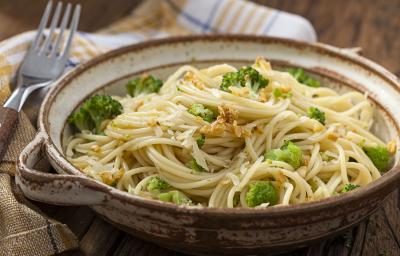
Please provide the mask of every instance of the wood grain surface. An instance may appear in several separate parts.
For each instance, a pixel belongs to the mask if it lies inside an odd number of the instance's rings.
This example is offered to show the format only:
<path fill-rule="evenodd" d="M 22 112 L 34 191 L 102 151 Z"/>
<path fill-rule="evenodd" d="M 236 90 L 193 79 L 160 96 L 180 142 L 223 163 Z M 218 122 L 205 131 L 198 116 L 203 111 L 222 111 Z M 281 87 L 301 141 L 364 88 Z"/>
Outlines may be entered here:
<path fill-rule="evenodd" d="M 400 0 L 300 0 L 256 0 L 254 1 L 275 8 L 299 14 L 310 20 L 317 32 L 320 41 L 341 47 L 362 47 L 362 54 L 384 66 L 400 77 Z M 341 235 L 300 250 L 284 255 L 311 256 L 317 255 L 384 256 L 400 255 L 400 217 L 399 192 L 397 189 L 370 218 L 358 226 L 347 231 Z M 61 207 L 36 204 L 50 216 L 68 225 L 80 240 L 80 249 L 62 254 L 64 255 L 139 255 L 143 256 L 154 255 L 183 255 L 157 246 L 129 235 L 115 228 L 96 216 L 88 207 Z M 0 1 L 0 39 L 27 29 L 33 28 L 33 24 L 37 24 L 37 17 L 41 12 L 46 1 L 39 0 L 34 9 L 22 8 L 24 3 L 31 2 L 27 0 L 16 0 L 12 1 Z M 139 1 L 129 0 L 99 1 L 94 0 L 85 0 L 84 5 L 84 13 L 81 24 L 83 29 L 94 30 L 126 14 Z M 24 11 L 16 15 L 14 10 L 17 5 L 21 6 L 17 9 Z M 70 2 L 80 2 L 74 0 Z"/>
<path fill-rule="evenodd" d="M 277 9 L 294 13 L 304 16 L 310 21 L 316 30 L 319 41 L 340 47 L 361 47 L 363 55 L 381 64 L 400 77 L 400 0 L 297 0 L 254 0 L 254 1 Z"/>

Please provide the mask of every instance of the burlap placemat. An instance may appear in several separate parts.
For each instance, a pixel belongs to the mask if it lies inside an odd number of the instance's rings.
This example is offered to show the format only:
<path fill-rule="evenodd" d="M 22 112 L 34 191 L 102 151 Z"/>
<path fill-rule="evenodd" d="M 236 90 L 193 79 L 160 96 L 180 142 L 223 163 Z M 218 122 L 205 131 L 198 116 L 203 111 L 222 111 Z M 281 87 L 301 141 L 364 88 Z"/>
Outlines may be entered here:
<path fill-rule="evenodd" d="M 19 116 L 19 121 L 9 147 L 0 166 L 0 255 L 50 255 L 70 249 L 78 247 L 78 242 L 75 236 L 66 225 L 60 223 L 48 217 L 24 197 L 21 191 L 15 184 L 14 178 L 15 170 L 15 162 L 21 150 L 33 139 L 36 131 L 25 114 L 22 111 Z"/>

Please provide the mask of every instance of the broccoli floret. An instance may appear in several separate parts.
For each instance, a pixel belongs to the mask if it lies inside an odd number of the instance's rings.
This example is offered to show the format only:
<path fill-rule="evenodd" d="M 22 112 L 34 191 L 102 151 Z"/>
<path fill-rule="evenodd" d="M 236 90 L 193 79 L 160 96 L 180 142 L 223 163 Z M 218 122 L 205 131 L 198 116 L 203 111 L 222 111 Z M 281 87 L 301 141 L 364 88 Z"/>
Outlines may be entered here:
<path fill-rule="evenodd" d="M 287 92 L 283 92 L 281 88 L 274 88 L 273 90 L 273 94 L 275 98 L 282 98 L 287 99 L 285 98 L 290 98 L 292 97 L 292 93 L 291 91 Z"/>
<path fill-rule="evenodd" d="M 248 83 L 255 93 L 256 92 L 259 91 L 258 90 L 267 86 L 269 81 L 262 76 L 258 71 L 251 67 L 244 67 L 239 70 L 239 75 L 241 78 L 241 83 L 242 87 L 247 85 Z"/>
<path fill-rule="evenodd" d="M 239 75 L 239 72 L 230 72 L 223 75 L 223 77 L 222 82 L 220 86 L 220 89 L 227 92 L 230 92 L 229 87 L 232 86 L 238 87 L 242 87 L 241 83 L 241 79 Z"/>
<path fill-rule="evenodd" d="M 179 191 L 175 190 L 164 193 L 162 193 L 158 195 L 158 199 L 165 202 L 169 202 L 181 205 L 182 204 L 187 204 L 185 205 L 192 204 L 192 202 L 189 197 L 188 197 L 183 193 Z"/>
<path fill-rule="evenodd" d="M 80 109 L 72 114 L 69 118 L 69 123 L 72 124 L 80 130 L 88 130 L 93 131 L 94 129 L 97 134 L 99 134 L 102 132 L 101 127 L 102 122 L 106 120 L 115 118 L 118 115 L 122 113 L 123 109 L 122 105 L 118 101 L 113 99 L 107 95 L 95 95 L 85 101 Z"/>
<path fill-rule="evenodd" d="M 194 170 L 198 172 L 202 172 L 205 171 L 203 167 L 198 164 L 195 159 L 192 159 L 189 163 L 189 167 Z"/>
<path fill-rule="evenodd" d="M 203 134 L 201 134 L 196 140 L 198 147 L 201 148 L 205 143 L 205 135 Z"/>
<path fill-rule="evenodd" d="M 231 72 L 224 74 L 220 88 L 222 91 L 230 92 L 229 87 L 233 86 L 240 87 L 247 87 L 251 88 L 254 92 L 258 92 L 258 90 L 267 86 L 270 80 L 265 79 L 258 71 L 251 67 L 243 67 L 237 72 Z"/>
<path fill-rule="evenodd" d="M 380 172 L 384 172 L 387 171 L 390 161 L 391 157 L 388 151 L 385 147 L 378 146 L 376 147 L 364 147 L 363 149 L 364 151 L 371 160 L 375 166 Z"/>
<path fill-rule="evenodd" d="M 289 72 L 297 81 L 310 87 L 314 87 L 316 88 L 320 87 L 320 81 L 317 80 L 312 78 L 304 72 L 304 70 L 300 68 L 292 68 L 288 70 Z"/>
<path fill-rule="evenodd" d="M 146 75 L 139 78 L 133 79 L 129 81 L 128 82 L 126 86 L 127 89 L 130 96 L 135 97 L 141 94 L 143 94 L 158 93 L 163 84 L 163 81 L 154 77 L 154 76 L 150 75 L 148 76 Z"/>
<path fill-rule="evenodd" d="M 96 133 L 101 132 L 100 126 L 103 121 L 106 120 L 115 118 L 118 115 L 122 113 L 123 109 L 122 105 L 118 101 L 111 98 L 111 96 L 105 95 L 95 95 L 88 100 L 84 103 L 82 108 L 86 110 L 89 114 L 95 125 Z"/>
<path fill-rule="evenodd" d="M 314 107 L 309 107 L 307 113 L 309 117 L 318 121 L 322 124 L 325 125 L 325 113 L 319 110 L 318 108 Z"/>
<path fill-rule="evenodd" d="M 86 130 L 93 130 L 95 127 L 95 125 L 89 114 L 85 109 L 81 108 L 79 109 L 81 110 L 76 111 L 72 114 L 69 116 L 68 121 L 71 125 L 73 125 L 81 131 Z"/>
<path fill-rule="evenodd" d="M 150 178 L 147 184 L 147 190 L 150 192 L 158 194 L 159 193 L 167 189 L 170 189 L 171 187 L 168 183 L 159 177 L 157 176 Z"/>
<path fill-rule="evenodd" d="M 268 203 L 271 205 L 277 204 L 278 200 L 278 195 L 276 190 L 272 183 L 269 181 L 258 181 L 250 184 L 250 188 L 246 195 L 246 201 L 248 206 L 250 207 L 254 207 L 259 205 L 263 203 Z"/>
<path fill-rule="evenodd" d="M 341 192 L 344 193 L 355 189 L 360 187 L 360 186 L 355 184 L 349 183 L 347 184 L 343 187 L 343 188 Z"/>
<path fill-rule="evenodd" d="M 169 192 L 161 193 L 157 195 L 158 199 L 165 202 L 170 202 L 172 197 L 173 196 L 169 193 L 172 191 Z"/>
<path fill-rule="evenodd" d="M 286 141 L 284 145 L 279 149 L 275 149 L 268 151 L 265 155 L 265 159 L 268 159 L 278 161 L 282 161 L 287 163 L 291 165 L 294 169 L 298 169 L 301 165 L 302 161 L 302 152 L 300 148 L 292 142 L 290 141 Z"/>
<path fill-rule="evenodd" d="M 204 106 L 204 105 L 197 103 L 196 103 L 192 105 L 188 110 L 189 113 L 196 116 L 199 116 L 204 120 L 211 123 L 212 122 L 216 119 L 216 115 L 212 110 L 205 107 Z"/>

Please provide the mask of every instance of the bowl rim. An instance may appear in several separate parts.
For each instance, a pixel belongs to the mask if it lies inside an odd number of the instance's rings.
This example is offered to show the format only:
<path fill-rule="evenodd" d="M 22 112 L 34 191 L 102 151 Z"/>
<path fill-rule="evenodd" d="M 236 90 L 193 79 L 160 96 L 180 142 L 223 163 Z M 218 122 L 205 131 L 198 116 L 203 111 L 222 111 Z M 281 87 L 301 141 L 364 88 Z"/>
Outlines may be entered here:
<path fill-rule="evenodd" d="M 360 66 L 380 77 L 387 82 L 400 93 L 400 80 L 393 74 L 381 66 L 361 56 L 337 47 L 321 43 L 311 43 L 291 39 L 263 36 L 237 34 L 235 35 L 200 35 L 178 36 L 160 39 L 156 39 L 125 46 L 100 55 L 78 66 L 63 76 L 47 94 L 40 108 L 38 120 L 39 130 L 47 135 L 44 143 L 47 157 L 61 164 L 61 166 L 68 174 L 86 176 L 70 164 L 62 152 L 58 150 L 49 133 L 50 125 L 48 121 L 49 110 L 53 104 L 52 100 L 76 77 L 99 64 L 116 57 L 132 52 L 136 52 L 153 47 L 171 44 L 197 42 L 201 41 L 210 42 L 218 42 L 237 41 L 242 43 L 251 42 L 271 44 L 276 43 L 291 46 L 300 49 L 310 49 L 319 54 L 329 55 Z M 366 186 L 351 192 L 319 200 L 299 204 L 259 209 L 253 208 L 222 208 L 200 207 L 189 207 L 166 203 L 129 194 L 90 178 L 87 179 L 89 185 L 106 193 L 123 203 L 132 204 L 158 210 L 162 210 L 174 213 L 209 214 L 224 217 L 231 215 L 237 217 L 242 216 L 277 217 L 285 214 L 286 216 L 325 210 L 342 206 L 366 198 L 384 189 L 393 190 L 400 177 L 400 163 L 394 166 L 381 177 Z M 56 159 L 62 159 L 71 166 L 65 165 Z M 395 123 L 396 127 L 399 131 L 399 124 Z"/>

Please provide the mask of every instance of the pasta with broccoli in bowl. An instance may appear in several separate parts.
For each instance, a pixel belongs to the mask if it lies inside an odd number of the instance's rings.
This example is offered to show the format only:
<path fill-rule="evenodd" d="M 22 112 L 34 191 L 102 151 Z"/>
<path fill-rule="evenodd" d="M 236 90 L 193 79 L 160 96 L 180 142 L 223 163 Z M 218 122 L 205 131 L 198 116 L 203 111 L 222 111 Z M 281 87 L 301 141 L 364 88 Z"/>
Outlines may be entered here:
<path fill-rule="evenodd" d="M 128 47 L 109 53 L 79 67 L 64 78 L 47 96 L 41 111 L 40 130 L 37 137 L 23 152 L 20 159 L 17 182 L 27 196 L 33 199 L 57 204 L 90 205 L 92 209 L 115 225 L 136 235 L 174 249 L 199 253 L 225 253 L 232 254 L 257 253 L 265 249 L 276 250 L 292 248 L 341 231 L 367 217 L 396 186 L 398 179 L 398 149 L 400 114 L 394 108 L 400 98 L 398 81 L 380 67 L 362 58 L 327 46 L 313 45 L 281 39 L 240 36 L 215 36 L 211 37 L 193 37 L 163 40 Z M 50 163 L 63 175 L 41 173 L 31 168 L 42 144 Z"/>
<path fill-rule="evenodd" d="M 82 107 L 71 115 L 69 121 L 78 131 L 69 141 L 66 154 L 71 163 L 88 176 L 132 194 L 158 200 L 180 204 L 214 207 L 266 207 L 302 203 L 328 197 L 364 186 L 377 179 L 387 170 L 396 148 L 395 140 L 385 143 L 369 131 L 373 123 L 373 106 L 361 92 L 349 92 L 340 95 L 334 90 L 321 86 L 319 81 L 312 78 L 301 69 L 292 69 L 287 72 L 273 70 L 269 62 L 259 57 L 253 65 L 236 68 L 227 64 L 222 64 L 200 69 L 185 64 L 167 78 L 165 83 L 159 79 L 147 74 L 129 81 L 126 86 L 128 97 L 95 95 L 84 102 Z"/>

